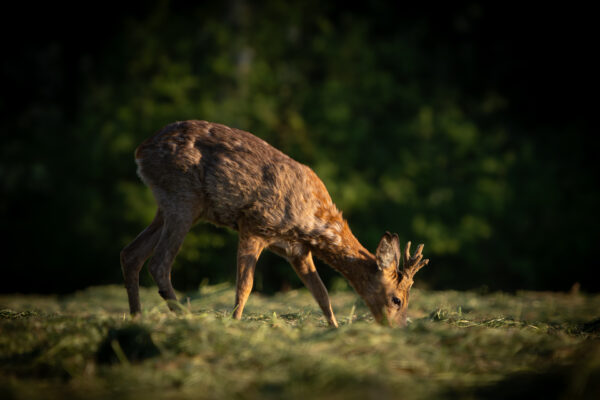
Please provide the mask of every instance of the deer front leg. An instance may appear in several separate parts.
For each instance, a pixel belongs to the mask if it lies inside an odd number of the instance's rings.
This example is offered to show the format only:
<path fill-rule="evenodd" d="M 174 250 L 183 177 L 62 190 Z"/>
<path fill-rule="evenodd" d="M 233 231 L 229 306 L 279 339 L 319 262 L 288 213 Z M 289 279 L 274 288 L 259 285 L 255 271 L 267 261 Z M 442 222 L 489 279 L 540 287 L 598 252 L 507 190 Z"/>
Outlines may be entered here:
<path fill-rule="evenodd" d="M 264 240 L 259 237 L 247 233 L 240 229 L 237 259 L 236 297 L 233 318 L 240 320 L 246 303 L 253 286 L 253 281 L 256 264 L 259 257 L 265 246 Z"/>
<path fill-rule="evenodd" d="M 327 290 L 320 277 L 314 265 L 311 253 L 309 251 L 304 257 L 300 257 L 290 260 L 294 269 L 304 284 L 312 294 L 323 312 L 330 326 L 337 328 L 338 324 L 332 309 Z"/>
<path fill-rule="evenodd" d="M 287 259 L 290 263 L 305 286 L 311 293 L 317 302 L 327 320 L 329 325 L 337 328 L 338 324 L 332 309 L 327 289 L 319 276 L 313 261 L 311 252 L 303 248 L 293 248 L 291 247 L 285 248 L 277 246 L 272 246 L 268 248 L 275 253 Z"/>

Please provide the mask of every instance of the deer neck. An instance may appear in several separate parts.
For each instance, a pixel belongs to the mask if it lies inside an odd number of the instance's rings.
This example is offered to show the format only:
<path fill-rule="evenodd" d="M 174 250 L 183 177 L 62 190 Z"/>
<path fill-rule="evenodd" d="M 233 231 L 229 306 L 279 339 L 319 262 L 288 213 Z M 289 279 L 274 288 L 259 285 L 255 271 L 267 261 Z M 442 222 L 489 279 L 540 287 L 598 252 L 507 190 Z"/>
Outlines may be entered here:
<path fill-rule="evenodd" d="M 345 220 L 342 219 L 337 226 L 340 229 L 328 230 L 324 231 L 316 241 L 316 245 L 312 246 L 312 251 L 315 256 L 328 264 L 343 275 L 349 282 L 359 295 L 370 292 L 373 280 L 377 267 L 374 255 L 364 248 L 352 233 Z"/>

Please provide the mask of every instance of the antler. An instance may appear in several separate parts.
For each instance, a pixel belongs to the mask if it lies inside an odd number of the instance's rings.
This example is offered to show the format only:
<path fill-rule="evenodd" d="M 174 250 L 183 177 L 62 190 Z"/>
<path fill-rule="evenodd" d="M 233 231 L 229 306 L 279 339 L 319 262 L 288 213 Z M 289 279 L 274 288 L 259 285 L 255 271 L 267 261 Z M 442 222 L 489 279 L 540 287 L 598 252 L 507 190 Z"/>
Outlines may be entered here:
<path fill-rule="evenodd" d="M 410 256 L 410 250 L 411 242 L 409 241 L 406 246 L 403 256 L 403 263 L 402 269 L 400 272 L 410 278 L 411 278 L 422 268 L 429 263 L 429 259 L 422 260 L 423 257 L 422 252 L 424 244 L 419 244 L 413 256 Z"/>

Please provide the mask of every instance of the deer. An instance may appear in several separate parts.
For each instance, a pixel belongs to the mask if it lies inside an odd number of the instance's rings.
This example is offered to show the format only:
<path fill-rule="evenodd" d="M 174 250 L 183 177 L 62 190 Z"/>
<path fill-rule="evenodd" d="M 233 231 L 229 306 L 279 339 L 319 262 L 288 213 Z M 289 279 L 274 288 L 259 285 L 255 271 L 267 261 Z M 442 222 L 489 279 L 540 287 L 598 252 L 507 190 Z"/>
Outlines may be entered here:
<path fill-rule="evenodd" d="M 191 120 L 168 124 L 134 150 L 138 175 L 150 189 L 158 206 L 154 219 L 119 255 L 131 316 L 141 314 L 139 291 L 139 274 L 146 260 L 151 256 L 148 268 L 161 296 L 172 311 L 177 311 L 177 299 L 171 280 L 171 267 L 187 233 L 197 222 L 204 221 L 235 230 L 238 234 L 236 285 L 233 318 L 239 321 L 253 286 L 255 268 L 260 255 L 266 249 L 286 259 L 317 302 L 330 327 L 338 327 L 327 290 L 316 269 L 313 255 L 341 274 L 364 301 L 378 323 L 393 326 L 406 326 L 409 295 L 415 273 L 430 262 L 422 256 L 423 244 L 411 255 L 409 241 L 402 253 L 398 236 L 385 231 L 374 254 L 365 249 L 352 233 L 347 222 L 332 200 L 324 184 L 311 168 L 298 162 L 251 133 L 212 122 Z"/>

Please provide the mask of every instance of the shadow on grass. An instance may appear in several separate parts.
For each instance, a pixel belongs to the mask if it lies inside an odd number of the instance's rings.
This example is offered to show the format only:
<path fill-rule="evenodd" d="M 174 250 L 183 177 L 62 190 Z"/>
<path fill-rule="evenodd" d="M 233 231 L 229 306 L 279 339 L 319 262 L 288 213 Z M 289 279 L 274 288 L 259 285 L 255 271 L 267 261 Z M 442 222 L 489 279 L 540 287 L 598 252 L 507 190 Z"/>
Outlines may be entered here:
<path fill-rule="evenodd" d="M 38 360 L 43 353 L 45 345 L 40 345 L 31 350 L 22 353 L 0 358 L 0 372 L 8 372 L 13 375 L 23 378 L 34 378 L 38 379 L 57 378 L 64 380 L 69 380 L 69 374 L 65 370 Z M 5 398 L 1 396 L 0 398 Z"/>
<path fill-rule="evenodd" d="M 490 399 L 558 399 L 595 400 L 600 399 L 600 341 L 592 340 L 575 354 L 568 364 L 550 366 L 540 371 L 521 372 L 508 375 L 501 380 L 492 384 L 463 390 L 450 391 L 448 398 L 457 398 L 470 397 Z"/>
<path fill-rule="evenodd" d="M 111 329 L 100 345 L 96 355 L 96 359 L 99 364 L 110 364 L 121 363 L 126 364 L 130 362 L 142 361 L 149 358 L 155 357 L 160 355 L 160 351 L 154 343 L 148 330 L 144 327 L 137 325 L 131 325 L 117 329 Z"/>
<path fill-rule="evenodd" d="M 492 399 L 532 399 L 536 398 L 551 399 L 600 399 L 600 368 L 584 371 L 578 366 L 568 366 L 566 367 L 556 367 L 541 373 L 520 373 L 511 375 L 495 384 L 479 388 L 475 392 L 477 397 Z"/>

